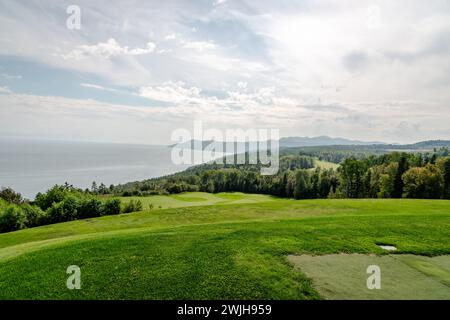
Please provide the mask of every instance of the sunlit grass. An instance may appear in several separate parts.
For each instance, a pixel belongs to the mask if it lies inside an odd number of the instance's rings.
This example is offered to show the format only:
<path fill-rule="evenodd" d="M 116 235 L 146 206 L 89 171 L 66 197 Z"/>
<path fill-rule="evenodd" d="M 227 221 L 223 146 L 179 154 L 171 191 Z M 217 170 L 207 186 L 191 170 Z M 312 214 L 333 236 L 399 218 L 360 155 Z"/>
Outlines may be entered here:
<path fill-rule="evenodd" d="M 146 210 L 142 212 L 62 223 L 0 235 L 0 298 L 55 299 L 63 298 L 74 299 L 182 299 L 298 299 L 321 298 L 304 274 L 295 270 L 287 259 L 287 255 L 349 253 L 386 254 L 377 243 L 388 243 L 396 246 L 399 254 L 406 253 L 434 256 L 450 253 L 450 202 L 435 200 L 314 200 L 298 201 L 257 195 L 188 193 L 184 195 L 140 198 L 153 204 L 157 198 L 161 206 L 181 205 L 175 208 Z M 82 289 L 74 292 L 65 287 L 66 267 L 73 264 L 80 265 L 82 272 Z M 237 203 L 245 200 L 253 203 Z"/>

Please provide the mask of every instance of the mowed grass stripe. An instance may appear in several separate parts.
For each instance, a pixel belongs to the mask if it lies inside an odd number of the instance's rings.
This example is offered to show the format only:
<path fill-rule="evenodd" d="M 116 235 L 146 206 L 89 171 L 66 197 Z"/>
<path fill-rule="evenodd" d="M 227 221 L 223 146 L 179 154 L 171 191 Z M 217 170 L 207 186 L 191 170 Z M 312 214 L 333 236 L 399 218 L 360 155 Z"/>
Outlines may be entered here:
<path fill-rule="evenodd" d="M 170 195 L 159 195 L 144 197 L 120 197 L 123 203 L 125 203 L 131 200 L 138 200 L 142 202 L 144 211 L 145 210 L 149 209 L 151 205 L 154 209 L 165 209 L 186 207 L 195 206 L 220 205 L 234 204 L 239 202 L 250 203 L 255 203 L 271 201 L 276 198 L 268 195 L 254 194 L 246 194 L 238 192 L 228 193 L 220 193 L 214 194 L 202 192 L 190 192 L 188 193 Z"/>

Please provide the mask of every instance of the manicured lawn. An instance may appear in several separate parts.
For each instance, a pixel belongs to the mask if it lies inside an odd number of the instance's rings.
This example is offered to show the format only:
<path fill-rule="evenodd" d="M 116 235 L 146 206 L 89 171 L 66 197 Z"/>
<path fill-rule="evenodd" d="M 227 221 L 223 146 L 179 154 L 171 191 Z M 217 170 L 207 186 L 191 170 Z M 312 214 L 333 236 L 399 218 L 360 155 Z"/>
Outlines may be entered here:
<path fill-rule="evenodd" d="M 176 208 L 192 206 L 219 205 L 225 204 L 248 203 L 255 203 L 268 201 L 272 200 L 272 197 L 267 195 L 251 194 L 246 194 L 237 192 L 233 193 L 221 193 L 213 194 L 202 192 L 191 192 L 187 193 L 165 196 L 133 197 L 120 197 L 123 203 L 125 203 L 131 200 L 140 200 L 143 205 L 143 209 L 147 210 L 151 204 L 154 209 L 161 209 Z"/>
<path fill-rule="evenodd" d="M 0 298 L 7 299 L 23 298 L 30 299 L 231 299 L 312 299 L 328 297 L 314 287 L 307 274 L 298 271 L 288 259 L 288 255 L 315 255 L 345 253 L 386 254 L 377 244 L 384 243 L 395 245 L 398 249 L 395 254 L 409 253 L 430 256 L 450 254 L 450 201 L 425 200 L 316 200 L 298 201 L 257 195 L 223 194 L 215 195 L 193 193 L 158 199 L 165 206 L 184 203 L 184 207 L 159 210 L 155 209 L 137 213 L 77 221 L 47 226 L 0 235 Z M 70 265 L 79 265 L 82 272 L 82 290 L 67 290 L 66 285 L 66 268 Z M 154 204 L 156 198 L 140 198 Z M 221 199 L 215 204 L 210 203 L 216 198 Z M 253 203 L 238 203 L 244 199 Z"/>
<path fill-rule="evenodd" d="M 333 254 L 317 256 L 304 255 L 298 256 L 289 256 L 289 260 L 294 264 L 299 271 L 303 272 L 313 280 L 313 284 L 322 296 L 328 299 L 444 299 L 450 299 L 450 255 L 434 257 L 426 257 L 407 254 L 403 255 L 386 255 L 382 256 L 362 254 Z M 367 268 L 374 265 L 380 267 L 380 289 L 367 289 Z"/>

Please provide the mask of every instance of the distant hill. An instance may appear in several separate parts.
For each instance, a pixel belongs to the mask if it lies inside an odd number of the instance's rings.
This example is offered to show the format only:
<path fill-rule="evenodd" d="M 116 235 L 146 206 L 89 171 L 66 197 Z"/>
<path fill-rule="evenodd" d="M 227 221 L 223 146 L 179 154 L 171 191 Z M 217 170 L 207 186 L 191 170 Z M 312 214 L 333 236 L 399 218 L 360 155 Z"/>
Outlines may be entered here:
<path fill-rule="evenodd" d="M 410 144 L 395 144 L 373 145 L 364 145 L 366 146 L 361 145 L 362 149 L 365 147 L 374 149 L 395 150 L 412 150 L 423 151 L 435 149 L 446 148 L 450 148 L 450 140 L 428 140 L 426 141 L 421 141 L 416 143 Z"/>
<path fill-rule="evenodd" d="M 321 136 L 317 137 L 287 137 L 279 139 L 279 146 L 288 148 L 295 147 L 321 146 L 344 145 L 383 145 L 386 143 L 380 142 L 366 141 L 354 140 L 342 138 L 334 138 L 326 136 Z M 204 148 L 212 143 L 218 145 L 223 142 L 209 140 L 201 141 L 190 140 L 177 146 L 184 148 L 200 149 L 198 147 L 202 146 Z M 177 144 L 173 144 L 168 147 L 172 147 Z M 243 142 L 238 143 L 242 144 Z"/>
<path fill-rule="evenodd" d="M 450 140 L 429 140 L 425 141 L 419 142 L 413 144 L 407 145 L 404 146 L 410 146 L 415 149 L 437 148 L 444 147 L 450 148 Z"/>
<path fill-rule="evenodd" d="M 279 139 L 279 146 L 282 148 L 318 147 L 326 147 L 328 146 L 343 149 L 353 149 L 353 146 L 365 149 L 396 150 L 429 150 L 429 149 L 445 147 L 450 148 L 450 140 L 432 140 L 422 141 L 411 144 L 388 144 L 383 142 L 373 141 L 365 141 L 340 138 L 334 138 L 327 136 L 321 136 L 317 137 L 287 137 Z M 211 147 L 214 145 L 218 147 L 222 144 L 223 150 L 226 150 L 225 145 L 223 142 L 209 140 L 207 141 L 200 141 L 191 140 L 177 146 L 184 148 L 203 149 L 207 146 Z M 239 142 L 240 145 L 244 144 L 248 149 L 248 143 Z M 168 146 L 171 147 L 176 146 L 174 145 L 176 144 Z M 255 151 L 253 147 L 251 151 Z"/>
<path fill-rule="evenodd" d="M 280 147 L 295 147 L 318 146 L 344 145 L 374 145 L 385 144 L 382 142 L 372 141 L 368 142 L 366 141 L 354 140 L 342 138 L 334 138 L 327 136 L 320 136 L 318 137 L 288 137 L 280 139 Z"/>

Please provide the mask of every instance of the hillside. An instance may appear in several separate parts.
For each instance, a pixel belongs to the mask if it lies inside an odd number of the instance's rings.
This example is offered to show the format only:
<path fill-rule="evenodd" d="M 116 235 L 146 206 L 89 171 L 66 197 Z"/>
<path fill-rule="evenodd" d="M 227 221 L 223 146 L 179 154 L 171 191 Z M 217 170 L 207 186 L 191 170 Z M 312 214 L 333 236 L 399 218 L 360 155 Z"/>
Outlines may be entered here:
<path fill-rule="evenodd" d="M 407 144 L 388 143 L 377 141 L 365 141 L 342 138 L 334 138 L 327 136 L 320 136 L 316 137 L 284 137 L 279 140 L 279 148 L 286 148 L 313 147 L 329 147 L 341 149 L 346 149 L 350 148 L 357 149 L 361 148 L 361 150 L 367 149 L 392 150 L 402 150 L 400 149 L 411 150 L 430 149 L 435 148 L 450 147 L 450 140 L 432 140 L 420 141 L 415 143 Z M 221 141 L 206 140 L 202 141 L 198 140 L 191 140 L 180 144 L 173 144 L 168 146 L 171 147 L 177 146 L 181 148 L 204 149 L 209 146 L 210 148 L 214 147 L 221 150 L 226 150 L 226 144 Z M 248 151 L 256 151 L 256 148 L 248 148 L 251 143 L 255 144 L 258 142 L 236 142 L 240 147 Z"/>
<path fill-rule="evenodd" d="M 317 137 L 284 137 L 279 140 L 279 148 L 286 148 L 299 147 L 320 146 L 349 145 L 353 146 L 362 145 L 383 145 L 383 142 L 370 142 L 341 138 L 334 138 L 326 136 L 321 136 Z M 194 150 L 201 150 L 207 148 L 213 148 L 216 150 L 227 150 L 227 145 L 224 141 L 204 140 L 190 140 L 182 143 L 172 144 L 167 147 L 173 147 L 186 148 Z M 235 142 L 235 148 L 238 148 L 252 152 L 259 150 L 256 146 L 258 142 L 256 141 L 252 141 L 250 142 Z"/>
<path fill-rule="evenodd" d="M 381 142 L 368 142 L 357 140 L 348 139 L 342 138 L 334 138 L 326 136 L 320 136 L 318 137 L 289 137 L 281 138 L 279 142 L 280 147 L 296 147 L 319 146 L 345 145 L 372 145 L 374 144 L 381 145 L 385 143 Z"/>
<path fill-rule="evenodd" d="M 397 254 L 405 253 L 430 256 L 450 254 L 448 239 L 450 235 L 450 203 L 446 201 L 420 200 L 314 200 L 298 201 L 265 197 L 249 199 L 246 194 L 224 194 L 218 196 L 228 201 L 249 200 L 253 202 L 202 206 L 202 202 L 209 202 L 209 194 L 183 194 L 178 200 L 196 206 L 146 211 L 130 214 L 75 221 L 30 229 L 0 235 L 0 299 L 316 299 L 324 297 L 303 271 L 296 269 L 288 259 L 289 255 L 319 255 L 339 253 L 387 254 L 378 244 L 392 244 L 398 248 Z M 66 290 L 66 269 L 70 264 L 81 267 L 82 290 Z M 420 291 L 429 298 L 443 298 L 448 290 L 445 284 L 427 281 L 428 287 Z M 412 290 L 382 292 L 395 299 L 401 293 L 407 298 Z M 425 277 L 418 268 L 407 272 L 418 279 Z M 437 266 L 438 279 L 445 279 L 447 270 Z M 339 276 L 340 268 L 333 271 Z M 146 200 L 152 203 L 152 196 Z M 174 201 L 168 196 L 167 201 Z"/>

